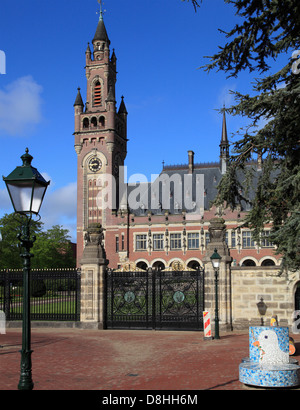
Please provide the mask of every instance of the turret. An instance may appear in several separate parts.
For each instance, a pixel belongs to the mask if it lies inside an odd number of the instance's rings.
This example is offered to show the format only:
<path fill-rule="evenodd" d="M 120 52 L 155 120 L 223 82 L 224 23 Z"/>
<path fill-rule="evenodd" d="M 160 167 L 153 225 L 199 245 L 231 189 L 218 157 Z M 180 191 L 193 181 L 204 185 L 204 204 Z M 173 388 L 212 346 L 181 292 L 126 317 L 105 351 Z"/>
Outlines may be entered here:
<path fill-rule="evenodd" d="M 92 41 L 94 49 L 94 58 L 95 62 L 96 60 L 100 61 L 101 60 L 105 57 L 109 57 L 109 51 L 110 41 L 108 37 L 103 18 L 102 11 L 100 11 L 100 16 L 98 24 L 95 35 Z"/>
<path fill-rule="evenodd" d="M 86 52 L 86 64 L 88 65 L 91 61 L 91 51 L 89 43 L 88 44 Z"/>
<path fill-rule="evenodd" d="M 80 132 L 80 117 L 83 112 L 84 104 L 81 96 L 80 89 L 78 86 L 78 91 L 74 105 L 75 117 L 75 133 L 78 132 Z"/>
<path fill-rule="evenodd" d="M 223 119 L 222 130 L 220 148 L 220 163 L 221 171 L 222 175 L 226 173 L 228 163 L 229 159 L 229 144 L 227 134 L 226 116 L 225 113 L 225 106 L 223 109 Z"/>

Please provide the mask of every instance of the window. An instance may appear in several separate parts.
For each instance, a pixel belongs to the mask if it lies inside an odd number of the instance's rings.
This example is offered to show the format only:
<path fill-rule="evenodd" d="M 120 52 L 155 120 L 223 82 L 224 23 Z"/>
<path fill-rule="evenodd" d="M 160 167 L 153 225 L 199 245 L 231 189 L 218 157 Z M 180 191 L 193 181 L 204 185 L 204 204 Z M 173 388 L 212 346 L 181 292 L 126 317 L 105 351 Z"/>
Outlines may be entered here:
<path fill-rule="evenodd" d="M 234 248 L 236 247 L 236 232 L 237 231 L 233 230 L 231 232 L 231 247 Z"/>
<path fill-rule="evenodd" d="M 261 247 L 273 247 L 273 243 L 269 241 L 269 237 L 270 233 L 269 229 L 268 231 L 264 231 L 262 234 L 261 243 Z"/>
<path fill-rule="evenodd" d="M 254 246 L 254 241 L 252 239 L 252 235 L 251 231 L 244 231 L 242 232 L 243 248 L 253 248 Z"/>
<path fill-rule="evenodd" d="M 226 231 L 225 238 L 225 242 L 228 247 L 228 235 L 229 237 L 228 231 Z"/>
<path fill-rule="evenodd" d="M 153 250 L 155 250 L 159 251 L 164 249 L 164 235 L 162 234 L 153 234 Z"/>
<path fill-rule="evenodd" d="M 105 125 L 105 117 L 103 116 L 102 115 L 99 119 L 99 125 L 102 127 L 106 126 Z"/>
<path fill-rule="evenodd" d="M 157 261 L 152 265 L 152 269 L 156 270 L 156 271 L 160 270 L 164 270 L 165 268 L 165 264 L 161 261 Z"/>
<path fill-rule="evenodd" d="M 116 253 L 119 252 L 119 238 L 117 235 L 116 238 L 115 247 Z"/>
<path fill-rule="evenodd" d="M 94 106 L 100 106 L 102 101 L 101 94 L 101 85 L 99 81 L 98 80 L 95 84 L 94 89 Z"/>
<path fill-rule="evenodd" d="M 88 118 L 84 118 L 83 123 L 83 128 L 85 129 L 89 128 L 89 119 Z"/>
<path fill-rule="evenodd" d="M 179 233 L 174 233 L 170 234 L 170 246 L 171 250 L 174 250 L 181 249 L 181 234 Z"/>
<path fill-rule="evenodd" d="M 249 259 L 245 260 L 242 264 L 242 266 L 249 267 L 256 266 L 256 264 L 253 260 Z"/>
<path fill-rule="evenodd" d="M 147 235 L 145 234 L 139 234 L 141 235 L 136 235 L 136 250 L 146 250 L 147 248 Z"/>
<path fill-rule="evenodd" d="M 275 262 L 273 260 L 269 259 L 265 259 L 261 264 L 261 266 L 275 266 Z"/>
<path fill-rule="evenodd" d="M 199 233 L 188 233 L 188 249 L 199 249 Z"/>
<path fill-rule="evenodd" d="M 124 250 L 125 246 L 125 238 L 123 233 L 121 239 L 122 237 L 122 252 Z"/>
<path fill-rule="evenodd" d="M 187 266 L 188 266 L 188 268 L 194 269 L 196 270 L 201 268 L 199 267 L 201 267 L 199 262 L 194 260 L 192 261 L 190 261 Z"/>
<path fill-rule="evenodd" d="M 148 266 L 146 262 L 141 261 L 137 263 L 136 266 L 141 269 L 146 270 L 148 269 Z"/>
<path fill-rule="evenodd" d="M 97 127 L 97 118 L 96 117 L 92 117 L 91 120 L 91 126 L 95 128 Z"/>
<path fill-rule="evenodd" d="M 209 232 L 206 232 L 205 235 L 205 242 L 206 248 L 209 242 L 210 244 L 210 236 Z"/>

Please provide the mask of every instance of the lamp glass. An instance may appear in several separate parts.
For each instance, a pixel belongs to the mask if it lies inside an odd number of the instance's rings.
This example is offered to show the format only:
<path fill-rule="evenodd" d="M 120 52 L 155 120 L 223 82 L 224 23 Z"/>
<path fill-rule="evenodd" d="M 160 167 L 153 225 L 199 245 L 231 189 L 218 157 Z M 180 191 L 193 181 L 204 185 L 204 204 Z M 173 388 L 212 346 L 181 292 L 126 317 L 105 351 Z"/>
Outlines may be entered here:
<path fill-rule="evenodd" d="M 214 268 L 219 268 L 220 264 L 220 259 L 212 259 L 212 264 Z"/>
<path fill-rule="evenodd" d="M 218 253 L 216 248 L 214 251 L 214 252 L 210 258 L 213 266 L 214 269 L 215 267 L 215 269 L 219 268 L 221 259 L 221 257 Z"/>
<path fill-rule="evenodd" d="M 45 192 L 47 187 L 40 184 L 36 182 L 19 181 L 17 182 L 7 182 L 7 186 L 15 211 L 21 213 L 33 213 L 38 214 L 40 209 Z"/>

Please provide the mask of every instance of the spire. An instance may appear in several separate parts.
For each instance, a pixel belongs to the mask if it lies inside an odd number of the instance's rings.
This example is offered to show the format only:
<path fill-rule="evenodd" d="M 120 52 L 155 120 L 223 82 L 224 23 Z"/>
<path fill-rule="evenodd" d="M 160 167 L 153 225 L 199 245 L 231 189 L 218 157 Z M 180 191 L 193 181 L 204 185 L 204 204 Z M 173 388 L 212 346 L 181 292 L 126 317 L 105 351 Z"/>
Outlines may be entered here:
<path fill-rule="evenodd" d="M 127 115 L 128 114 L 124 101 L 124 96 L 120 97 L 122 98 L 122 101 L 121 101 L 119 109 L 118 114 L 123 114 Z"/>
<path fill-rule="evenodd" d="M 93 41 L 93 43 L 96 41 L 103 41 L 108 43 L 109 45 L 110 43 L 110 41 L 108 37 L 104 22 L 103 17 L 102 4 L 102 0 L 98 0 L 98 2 L 100 5 L 99 20 L 97 28 Z"/>
<path fill-rule="evenodd" d="M 222 130 L 220 148 L 220 157 L 221 173 L 224 174 L 226 173 L 228 161 L 229 161 L 229 145 L 227 133 L 226 115 L 225 113 L 226 109 L 224 104 L 223 109 L 223 117 Z"/>
<path fill-rule="evenodd" d="M 221 144 L 228 144 L 227 130 L 226 119 L 225 108 L 225 104 L 223 107 L 223 120 L 222 129 Z"/>
<path fill-rule="evenodd" d="M 115 99 L 114 92 L 112 87 L 110 87 L 109 90 L 108 95 L 106 99 L 107 102 L 114 102 L 115 104 Z"/>
<path fill-rule="evenodd" d="M 82 106 L 82 107 L 84 106 L 80 91 L 80 89 L 78 86 L 78 91 L 77 96 L 75 101 L 74 106 Z"/>
<path fill-rule="evenodd" d="M 86 53 L 91 54 L 90 43 L 88 42 Z"/>

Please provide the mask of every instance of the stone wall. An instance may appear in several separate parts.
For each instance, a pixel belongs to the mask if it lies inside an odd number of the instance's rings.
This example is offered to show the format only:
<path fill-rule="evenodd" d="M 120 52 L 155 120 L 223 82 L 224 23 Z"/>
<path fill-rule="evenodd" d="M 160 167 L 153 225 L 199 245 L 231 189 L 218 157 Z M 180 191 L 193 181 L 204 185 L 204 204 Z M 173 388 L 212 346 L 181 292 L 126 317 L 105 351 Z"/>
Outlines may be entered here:
<path fill-rule="evenodd" d="M 234 329 L 242 329 L 246 328 L 250 325 L 269 325 L 272 315 L 277 315 L 280 326 L 292 326 L 292 314 L 295 309 L 295 294 L 297 283 L 300 279 L 300 273 L 284 273 L 280 274 L 280 269 L 273 267 L 231 267 L 232 301 L 232 323 Z M 266 308 L 266 314 L 262 317 L 259 313 L 257 304 L 261 301 L 262 298 Z"/>

